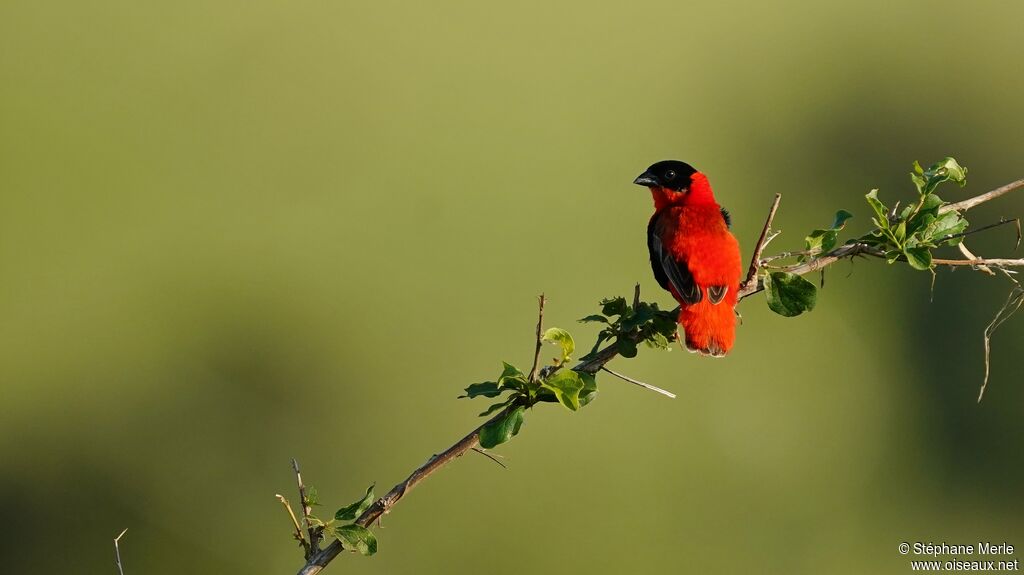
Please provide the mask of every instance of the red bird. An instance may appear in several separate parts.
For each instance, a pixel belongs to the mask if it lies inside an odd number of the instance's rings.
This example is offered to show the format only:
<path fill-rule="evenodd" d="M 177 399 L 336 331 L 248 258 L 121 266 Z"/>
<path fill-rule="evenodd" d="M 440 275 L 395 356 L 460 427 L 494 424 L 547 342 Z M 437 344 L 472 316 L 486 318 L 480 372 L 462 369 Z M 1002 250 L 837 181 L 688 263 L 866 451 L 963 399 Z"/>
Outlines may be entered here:
<path fill-rule="evenodd" d="M 634 180 L 635 184 L 649 187 L 656 209 L 648 225 L 648 244 L 653 272 L 660 285 L 671 293 L 681 306 L 678 322 L 684 329 L 686 348 L 692 352 L 718 357 L 726 355 L 734 344 L 736 318 L 734 310 L 738 297 L 742 267 L 738 241 L 729 230 L 731 224 L 728 212 L 717 204 L 706 176 L 684 162 L 671 160 L 655 163 Z"/>

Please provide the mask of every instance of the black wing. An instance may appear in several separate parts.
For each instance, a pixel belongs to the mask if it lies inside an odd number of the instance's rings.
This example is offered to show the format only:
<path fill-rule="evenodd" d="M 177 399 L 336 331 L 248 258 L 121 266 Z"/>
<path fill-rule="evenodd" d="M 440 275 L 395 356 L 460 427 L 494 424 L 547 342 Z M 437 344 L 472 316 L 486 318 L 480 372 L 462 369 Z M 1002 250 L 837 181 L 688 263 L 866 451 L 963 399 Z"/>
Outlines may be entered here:
<path fill-rule="evenodd" d="M 720 211 L 727 227 L 727 229 L 731 229 L 731 215 L 724 207 L 720 207 Z"/>
<path fill-rule="evenodd" d="M 659 236 L 656 223 L 662 215 L 657 213 L 651 219 L 648 228 L 648 244 L 652 268 L 656 279 L 663 289 L 668 290 L 670 285 L 686 304 L 692 305 L 700 302 L 702 298 L 702 291 L 694 281 L 693 277 L 685 261 L 678 261 L 665 249 Z"/>

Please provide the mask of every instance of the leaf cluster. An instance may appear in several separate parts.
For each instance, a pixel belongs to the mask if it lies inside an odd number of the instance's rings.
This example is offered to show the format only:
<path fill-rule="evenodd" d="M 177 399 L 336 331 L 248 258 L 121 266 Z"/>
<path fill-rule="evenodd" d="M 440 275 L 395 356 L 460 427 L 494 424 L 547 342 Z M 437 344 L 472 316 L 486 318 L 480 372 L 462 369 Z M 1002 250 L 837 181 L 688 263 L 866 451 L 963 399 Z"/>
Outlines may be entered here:
<path fill-rule="evenodd" d="M 874 230 L 860 237 L 847 240 L 846 244 L 859 244 L 884 257 L 891 264 L 901 260 L 917 270 L 931 270 L 933 266 L 931 250 L 944 245 L 955 245 L 962 241 L 962 235 L 968 226 L 967 220 L 956 210 L 939 213 L 945 202 L 935 192 L 940 184 L 951 181 L 962 187 L 966 184 L 967 169 L 959 164 L 954 158 L 948 157 L 925 170 L 915 161 L 910 175 L 917 192 L 917 200 L 900 210 L 898 203 L 891 209 L 878 198 L 878 189 L 871 190 L 865 198 L 873 213 Z M 792 317 L 813 309 L 816 302 L 817 288 L 813 283 L 796 274 L 785 271 L 766 271 L 761 279 L 769 308 L 780 315 Z M 839 244 L 839 234 L 853 215 L 845 210 L 838 210 L 830 227 L 814 230 L 804 238 L 805 250 L 799 254 L 799 262 L 811 262 L 832 252 Z"/>
<path fill-rule="evenodd" d="M 959 212 L 952 210 L 939 215 L 939 209 L 946 203 L 934 192 L 940 184 L 951 181 L 963 187 L 966 183 L 967 170 L 949 156 L 926 170 L 914 162 L 911 178 L 918 192 L 918 201 L 898 211 L 898 203 L 891 211 L 877 196 L 878 190 L 873 190 L 865 196 L 875 215 L 872 219 L 877 229 L 856 240 L 882 251 L 889 264 L 905 260 L 913 269 L 926 270 L 932 269 L 932 257 L 931 250 L 942 245 L 956 245 L 962 241 L 960 234 L 966 230 L 968 223 Z"/>
<path fill-rule="evenodd" d="M 583 360 L 591 359 L 598 351 L 603 343 L 614 340 L 615 349 L 622 357 L 631 358 L 636 356 L 638 343 L 643 343 L 649 347 L 659 349 L 669 349 L 670 344 L 677 336 L 677 311 L 660 310 L 657 303 L 639 301 L 631 306 L 624 297 L 606 298 L 600 302 L 602 309 L 600 314 L 589 315 L 579 320 L 581 322 L 593 322 L 606 324 L 604 328 L 599 332 L 597 340 L 590 353 Z"/>
<path fill-rule="evenodd" d="M 310 515 L 307 519 L 310 525 L 320 530 L 323 534 L 336 539 L 347 547 L 356 551 L 365 556 L 374 555 L 377 551 L 377 541 L 373 533 L 369 529 L 353 522 L 372 505 L 376 498 L 374 494 L 374 484 L 367 488 L 364 496 L 359 500 L 337 510 L 333 519 L 325 521 L 315 516 Z"/>

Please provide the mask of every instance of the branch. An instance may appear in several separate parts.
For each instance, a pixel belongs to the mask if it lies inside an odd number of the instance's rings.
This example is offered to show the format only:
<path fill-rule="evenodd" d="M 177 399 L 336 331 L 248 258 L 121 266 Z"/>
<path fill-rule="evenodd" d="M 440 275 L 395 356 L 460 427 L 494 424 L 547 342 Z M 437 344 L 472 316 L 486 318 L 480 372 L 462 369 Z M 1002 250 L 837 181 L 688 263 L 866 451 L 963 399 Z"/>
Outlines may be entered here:
<path fill-rule="evenodd" d="M 405 479 L 397 484 L 385 495 L 377 500 L 355 520 L 356 525 L 367 527 L 387 513 L 414 487 L 431 475 L 469 451 L 479 447 L 481 429 L 504 419 L 511 413 L 522 406 L 517 402 L 510 405 L 438 455 L 434 455 Z M 842 259 L 861 255 L 884 257 L 877 249 L 861 242 L 840 246 L 813 260 L 781 268 L 784 271 L 801 275 L 822 269 Z M 748 274 L 739 292 L 740 300 L 764 289 L 757 279 L 764 247 L 771 239 L 770 228 L 781 198 L 777 193 L 754 253 Z M 671 393 L 611 371 L 603 366 L 618 355 L 617 345 L 613 342 L 572 367 L 575 372 L 593 374 L 602 369 L 623 380 L 674 397 Z M 334 541 L 321 551 L 313 553 L 298 575 L 316 575 L 345 549 L 339 541 Z M 965 210 L 1024 186 L 1023 179 L 992 191 L 959 203 L 946 205 L 940 211 Z M 534 382 L 539 375 L 539 357 L 542 346 L 543 312 L 545 298 L 543 293 L 539 298 L 536 350 L 530 378 Z M 937 265 L 963 265 L 1024 266 L 1024 260 L 933 260 Z M 638 342 L 641 335 L 637 332 L 630 336 Z M 638 299 L 639 286 L 634 299 Z"/>
<path fill-rule="evenodd" d="M 741 294 L 757 284 L 757 274 L 759 270 L 761 258 L 764 248 L 770 240 L 769 235 L 771 226 L 781 199 L 781 193 L 776 193 L 760 236 L 753 253 L 747 276 L 741 287 Z"/>
<path fill-rule="evenodd" d="M 1024 187 L 1024 179 L 1020 179 L 983 194 L 958 202 L 945 205 L 939 208 L 939 215 L 954 210 L 961 211 L 965 211 L 986 202 L 999 197 L 1009 192 L 1019 188 Z"/>
<path fill-rule="evenodd" d="M 936 258 L 931 261 L 936 265 L 957 266 L 980 266 L 1003 267 L 1024 267 L 1024 259 L 979 258 L 966 260 L 940 259 Z"/>
<path fill-rule="evenodd" d="M 781 271 L 802 275 L 822 269 L 844 258 L 865 255 L 880 257 L 884 256 L 874 248 L 862 243 L 844 244 L 822 256 L 802 263 L 780 268 Z M 752 284 L 744 285 L 739 294 L 740 300 L 763 290 L 762 282 L 752 282 Z"/>

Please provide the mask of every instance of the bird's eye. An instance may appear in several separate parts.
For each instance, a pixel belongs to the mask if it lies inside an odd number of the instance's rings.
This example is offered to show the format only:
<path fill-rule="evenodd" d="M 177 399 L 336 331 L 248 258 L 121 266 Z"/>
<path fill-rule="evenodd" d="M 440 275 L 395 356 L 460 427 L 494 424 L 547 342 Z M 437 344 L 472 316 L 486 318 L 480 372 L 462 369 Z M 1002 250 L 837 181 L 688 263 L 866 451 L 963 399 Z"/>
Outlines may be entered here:
<path fill-rule="evenodd" d="M 676 176 L 676 172 L 670 170 L 665 173 L 665 179 L 671 181 L 669 180 L 673 180 Z"/>

